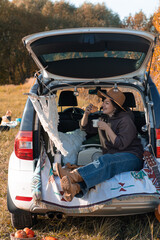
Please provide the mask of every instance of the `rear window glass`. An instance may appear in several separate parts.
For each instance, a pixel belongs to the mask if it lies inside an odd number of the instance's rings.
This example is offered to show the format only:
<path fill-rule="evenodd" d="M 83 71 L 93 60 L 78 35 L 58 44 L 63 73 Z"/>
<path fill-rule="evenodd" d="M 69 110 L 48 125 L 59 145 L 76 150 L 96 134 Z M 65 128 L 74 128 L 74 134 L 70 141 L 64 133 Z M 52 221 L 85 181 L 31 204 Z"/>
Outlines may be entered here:
<path fill-rule="evenodd" d="M 70 52 L 54 53 L 42 55 L 41 57 L 45 62 L 49 63 L 49 62 L 66 60 L 70 59 L 89 58 L 102 58 L 100 57 L 107 58 L 111 58 L 130 59 L 138 61 L 136 63 L 137 68 L 140 66 L 144 59 L 146 55 L 145 53 L 141 52 L 123 51 L 106 51 L 102 52 L 98 51 L 100 52 Z"/>

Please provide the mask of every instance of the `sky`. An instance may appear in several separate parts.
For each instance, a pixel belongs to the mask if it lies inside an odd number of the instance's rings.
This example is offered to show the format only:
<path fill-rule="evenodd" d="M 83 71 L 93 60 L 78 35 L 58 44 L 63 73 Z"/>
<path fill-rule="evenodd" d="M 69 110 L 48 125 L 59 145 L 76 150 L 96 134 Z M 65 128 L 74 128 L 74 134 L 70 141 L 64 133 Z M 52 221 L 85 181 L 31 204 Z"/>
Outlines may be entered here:
<path fill-rule="evenodd" d="M 104 3 L 106 7 L 110 9 L 114 12 L 119 14 L 121 20 L 122 20 L 130 14 L 133 16 L 134 14 L 139 12 L 141 9 L 146 16 L 148 18 L 158 9 L 160 2 L 160 0 L 86 0 L 85 2 L 94 4 L 100 3 L 100 4 Z M 71 5 L 72 4 L 77 7 L 81 6 L 84 2 L 84 0 L 66 0 L 67 3 L 68 1 Z"/>

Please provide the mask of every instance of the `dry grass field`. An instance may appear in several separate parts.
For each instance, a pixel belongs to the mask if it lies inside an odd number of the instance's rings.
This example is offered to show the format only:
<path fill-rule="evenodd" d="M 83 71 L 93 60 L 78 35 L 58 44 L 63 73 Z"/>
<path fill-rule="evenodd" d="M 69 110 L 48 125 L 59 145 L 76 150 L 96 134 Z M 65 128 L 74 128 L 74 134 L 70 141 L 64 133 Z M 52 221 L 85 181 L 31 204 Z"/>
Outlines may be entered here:
<path fill-rule="evenodd" d="M 108 217 L 90 218 L 92 217 L 74 218 L 70 217 L 59 220 L 55 219 L 50 219 L 45 216 L 43 217 L 39 217 L 38 222 L 33 228 L 37 236 L 37 239 L 39 240 L 46 236 L 51 236 L 55 237 L 60 240 L 84 240 L 88 239 L 93 240 L 158 240 L 160 235 L 160 224 L 155 217 L 153 212 L 149 214 L 139 215 L 134 216 L 116 217 Z M 18 131 L 18 127 L 11 129 L 7 132 L 0 132 L 0 240 L 10 239 L 9 234 L 17 229 L 15 229 L 11 226 L 10 215 L 7 209 L 6 203 L 7 191 L 7 181 L 8 163 L 10 155 L 13 150 L 14 142 L 14 138 Z M 6 86 L 0 86 L 0 116 L 3 116 L 9 108 L 12 112 L 12 121 L 19 117 L 21 118 L 25 103 L 27 97 L 22 93 L 28 92 L 31 86 L 32 81 L 23 85 L 16 86 L 12 85 Z"/>

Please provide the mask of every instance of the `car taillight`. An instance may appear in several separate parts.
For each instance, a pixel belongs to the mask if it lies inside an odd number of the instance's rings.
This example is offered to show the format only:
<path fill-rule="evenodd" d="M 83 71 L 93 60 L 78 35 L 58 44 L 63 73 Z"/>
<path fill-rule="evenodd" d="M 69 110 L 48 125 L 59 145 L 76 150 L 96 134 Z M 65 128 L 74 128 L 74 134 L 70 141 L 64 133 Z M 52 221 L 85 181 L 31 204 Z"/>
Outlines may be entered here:
<path fill-rule="evenodd" d="M 156 149 L 157 155 L 156 153 L 158 159 L 159 157 L 160 159 L 160 129 L 156 129 Z"/>
<path fill-rule="evenodd" d="M 15 143 L 14 148 L 15 146 L 15 153 L 18 158 L 26 160 L 33 160 L 33 133 L 30 131 L 19 131 L 15 139 Z"/>

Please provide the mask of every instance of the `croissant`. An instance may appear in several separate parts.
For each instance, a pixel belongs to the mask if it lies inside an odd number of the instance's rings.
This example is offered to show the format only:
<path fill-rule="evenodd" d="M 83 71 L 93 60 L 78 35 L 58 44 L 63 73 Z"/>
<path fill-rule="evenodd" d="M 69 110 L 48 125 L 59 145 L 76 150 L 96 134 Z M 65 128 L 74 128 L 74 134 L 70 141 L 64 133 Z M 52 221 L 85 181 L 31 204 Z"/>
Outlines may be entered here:
<path fill-rule="evenodd" d="M 98 107 L 97 107 L 93 105 L 92 104 L 92 108 L 90 112 L 93 113 L 98 111 Z"/>

